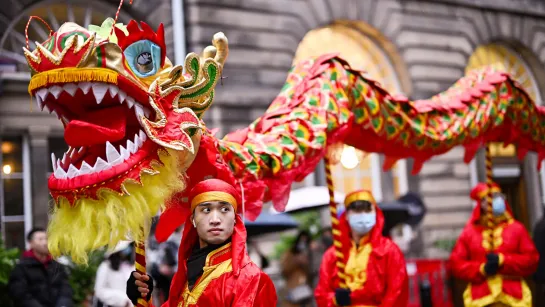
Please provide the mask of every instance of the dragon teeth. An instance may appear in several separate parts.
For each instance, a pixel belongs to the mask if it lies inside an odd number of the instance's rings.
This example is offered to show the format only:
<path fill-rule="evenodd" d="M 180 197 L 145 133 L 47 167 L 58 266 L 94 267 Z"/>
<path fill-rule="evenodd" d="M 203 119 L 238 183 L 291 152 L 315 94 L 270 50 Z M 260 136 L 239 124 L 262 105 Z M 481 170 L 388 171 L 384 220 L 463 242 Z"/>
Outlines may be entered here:
<path fill-rule="evenodd" d="M 145 142 L 147 140 L 147 136 L 145 132 L 142 130 L 140 130 L 139 133 L 139 138 L 143 141 L 141 142 Z"/>
<path fill-rule="evenodd" d="M 92 173 L 94 169 L 90 166 L 87 162 L 83 161 L 81 167 L 79 171 L 80 175 Z"/>
<path fill-rule="evenodd" d="M 133 106 L 134 106 L 135 102 L 133 98 L 129 96 L 128 96 L 125 101 L 126 101 L 127 104 L 130 110 Z"/>
<path fill-rule="evenodd" d="M 124 91 L 120 90 L 119 90 L 118 94 L 119 102 L 122 103 L 124 102 L 127 96 L 127 95 Z"/>
<path fill-rule="evenodd" d="M 53 172 L 55 172 L 57 168 L 57 161 L 56 157 L 54 153 L 51 153 L 51 158 L 53 170 Z"/>
<path fill-rule="evenodd" d="M 55 85 L 49 88 L 49 92 L 56 98 L 54 99 L 58 99 L 58 98 L 63 90 L 62 89 L 60 86 Z"/>
<path fill-rule="evenodd" d="M 134 140 L 134 144 L 138 147 L 136 148 L 140 148 L 141 147 L 143 143 L 141 139 L 140 139 L 138 135 L 135 135 Z"/>
<path fill-rule="evenodd" d="M 43 88 L 41 89 L 36 92 L 37 96 L 39 96 L 40 97 L 42 101 L 46 98 L 49 92 L 48 91 L 46 88 Z"/>
<path fill-rule="evenodd" d="M 98 103 L 99 105 L 102 101 L 105 95 L 108 90 L 108 86 L 107 84 L 97 83 L 93 83 L 92 86 L 93 93 L 95 97 L 97 105 Z"/>
<path fill-rule="evenodd" d="M 54 174 L 54 177 L 58 179 L 69 179 L 88 174 L 96 173 L 113 167 L 122 163 L 128 159 L 141 148 L 147 139 L 147 135 L 143 130 L 139 130 L 139 132 L 133 136 L 133 140 L 129 139 L 126 143 L 126 146 L 119 146 L 119 150 L 116 150 L 115 146 L 109 142 L 106 143 L 106 160 L 99 157 L 93 166 L 84 161 L 83 161 L 79 170 L 74 164 L 69 164 L 71 159 L 73 159 L 75 155 L 82 153 L 84 147 L 75 148 L 71 148 L 64 154 L 62 159 L 57 159 L 53 153 L 51 156 Z M 68 170 L 64 172 L 63 165 L 66 167 L 69 163 Z"/>
<path fill-rule="evenodd" d="M 120 156 L 120 154 L 110 142 L 108 141 L 106 144 L 106 156 L 109 163 L 110 163 L 117 160 Z"/>
<path fill-rule="evenodd" d="M 65 91 L 72 96 L 74 96 L 78 88 L 78 86 L 77 85 L 73 83 L 70 83 L 63 86 L 64 91 Z"/>
<path fill-rule="evenodd" d="M 41 96 L 35 95 L 36 104 L 39 110 L 40 110 L 42 106 L 42 102 L 43 102 L 41 98 L 39 97 Z"/>
<path fill-rule="evenodd" d="M 108 89 L 110 93 L 110 95 L 112 98 L 116 96 L 118 94 L 119 90 L 119 88 L 118 87 L 114 85 L 110 85 Z"/>
<path fill-rule="evenodd" d="M 54 173 L 54 176 L 59 179 L 65 179 L 67 176 L 66 172 L 61 168 L 63 167 L 57 167 L 57 168 Z"/>
<path fill-rule="evenodd" d="M 94 167 L 94 171 L 97 172 L 99 172 L 108 168 L 109 166 L 109 164 L 101 158 L 99 157 L 96 162 Z"/>
<path fill-rule="evenodd" d="M 82 82 L 78 84 L 78 86 L 82 91 L 85 94 L 87 94 L 89 91 L 92 85 L 90 82 Z"/>
<path fill-rule="evenodd" d="M 130 156 L 130 152 L 122 146 L 120 146 L 120 153 L 123 160 L 125 160 L 129 158 Z"/>
<path fill-rule="evenodd" d="M 128 140 L 127 143 L 127 150 L 131 153 L 135 153 L 138 148 L 139 147 L 136 147 L 134 143 L 130 140 Z"/>
<path fill-rule="evenodd" d="M 71 164 L 69 167 L 67 174 L 68 179 L 69 178 L 72 178 L 78 176 L 80 173 L 78 169 L 73 165 Z"/>
<path fill-rule="evenodd" d="M 145 116 L 144 109 L 140 104 L 136 103 L 135 103 L 134 107 L 135 115 L 136 115 L 138 119 L 139 118 L 143 116 Z"/>

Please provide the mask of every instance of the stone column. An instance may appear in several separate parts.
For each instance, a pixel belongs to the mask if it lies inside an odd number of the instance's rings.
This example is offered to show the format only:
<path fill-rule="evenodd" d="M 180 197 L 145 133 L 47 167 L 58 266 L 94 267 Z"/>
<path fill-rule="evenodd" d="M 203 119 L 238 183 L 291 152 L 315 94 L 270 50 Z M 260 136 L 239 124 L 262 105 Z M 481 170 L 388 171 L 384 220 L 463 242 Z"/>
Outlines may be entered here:
<path fill-rule="evenodd" d="M 49 202 L 49 194 L 47 178 L 48 166 L 48 159 L 50 159 L 50 154 L 48 148 L 48 136 L 50 132 L 50 127 L 46 126 L 31 126 L 28 128 L 30 143 L 31 177 L 32 177 L 32 210 L 33 226 L 38 227 L 46 227 L 48 222 Z"/>
<path fill-rule="evenodd" d="M 527 207 L 529 218 L 530 228 L 530 232 L 535 225 L 541 218 L 543 214 L 543 208 L 541 196 L 541 190 L 539 174 L 537 168 L 537 155 L 534 153 L 528 153 L 527 157 L 524 160 L 522 167 L 523 171 L 522 172 L 526 184 L 527 202 Z"/>
<path fill-rule="evenodd" d="M 394 178 L 393 174 L 391 170 L 387 171 L 382 171 L 380 177 L 382 193 L 382 201 L 386 202 L 395 200 L 395 193 L 393 183 L 393 178 Z M 381 154 L 380 157 L 380 165 L 381 171 L 385 158 L 385 156 Z M 373 180 L 375 179 L 374 177 Z"/>
<path fill-rule="evenodd" d="M 407 160 L 406 166 L 407 168 L 407 175 L 408 185 L 409 191 L 415 193 L 419 194 L 420 192 L 420 179 L 418 175 L 412 175 L 412 169 L 414 164 L 414 160 L 411 158 Z"/>

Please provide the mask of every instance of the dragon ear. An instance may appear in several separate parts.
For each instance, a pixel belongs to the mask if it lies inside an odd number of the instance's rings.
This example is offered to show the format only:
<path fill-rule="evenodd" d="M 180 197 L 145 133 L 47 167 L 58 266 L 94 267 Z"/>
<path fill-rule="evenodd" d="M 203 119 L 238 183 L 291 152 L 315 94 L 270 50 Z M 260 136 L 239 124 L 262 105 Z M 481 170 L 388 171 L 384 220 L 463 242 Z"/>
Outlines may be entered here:
<path fill-rule="evenodd" d="M 161 215 L 155 230 L 155 236 L 158 242 L 163 242 L 167 240 L 173 232 L 185 222 L 190 214 L 190 210 L 185 206 L 179 205 L 181 204 L 171 203 L 170 205 Z M 176 197 L 172 198 L 176 200 Z"/>

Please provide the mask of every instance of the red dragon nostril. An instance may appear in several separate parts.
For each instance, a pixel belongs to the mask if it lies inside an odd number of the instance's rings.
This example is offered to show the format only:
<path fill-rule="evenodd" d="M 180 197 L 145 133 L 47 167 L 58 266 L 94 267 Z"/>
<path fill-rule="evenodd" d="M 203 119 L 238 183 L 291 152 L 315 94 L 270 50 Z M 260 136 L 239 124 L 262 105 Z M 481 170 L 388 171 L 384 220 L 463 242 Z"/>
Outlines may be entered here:
<path fill-rule="evenodd" d="M 83 117 L 78 120 L 73 120 L 66 126 L 65 133 L 65 140 L 67 144 L 73 147 L 89 146 L 103 144 L 107 142 L 113 142 L 121 140 L 125 137 L 126 131 L 127 115 L 125 106 L 117 106 L 86 113 Z M 86 136 L 84 139 L 82 136 Z"/>

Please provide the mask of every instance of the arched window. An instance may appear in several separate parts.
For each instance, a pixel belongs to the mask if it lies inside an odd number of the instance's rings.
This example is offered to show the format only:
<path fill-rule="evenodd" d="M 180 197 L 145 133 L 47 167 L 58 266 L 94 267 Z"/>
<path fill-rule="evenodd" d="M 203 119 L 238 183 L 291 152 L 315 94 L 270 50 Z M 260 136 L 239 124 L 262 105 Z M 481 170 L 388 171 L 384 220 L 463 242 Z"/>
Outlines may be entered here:
<path fill-rule="evenodd" d="M 394 49 L 391 44 L 376 30 L 362 22 L 353 22 L 339 21 L 325 27 L 315 29 L 307 33 L 301 42 L 297 50 L 294 62 L 307 58 L 329 53 L 337 52 L 354 68 L 365 71 L 368 77 L 379 82 L 382 86 L 393 94 L 406 94 L 407 87 L 403 85 L 395 64 L 393 60 L 399 57 L 391 52 L 386 52 L 384 46 L 389 46 L 390 51 Z M 408 192 L 408 186 L 405 160 L 399 161 L 392 170 L 392 183 L 381 179 L 383 175 L 379 154 L 365 153 L 345 145 L 341 162 L 332 168 L 335 190 L 346 193 L 359 189 L 367 189 L 372 191 L 376 199 L 381 200 L 385 190 L 393 191 L 394 196 Z M 382 184 L 390 185 L 387 190 Z"/>
<path fill-rule="evenodd" d="M 13 72 L 17 71 L 22 72 L 28 71 L 28 67 L 21 48 L 26 45 L 25 36 L 25 27 L 30 16 L 38 16 L 45 20 L 55 32 L 64 22 L 74 22 L 87 28 L 89 24 L 100 25 L 106 18 L 115 16 L 116 6 L 98 0 L 88 1 L 81 0 L 71 1 L 57 1 L 40 1 L 19 12 L 12 20 L 0 20 L 5 26 L 1 26 L 6 30 L 0 31 L 0 68 Z M 29 45 L 32 51 L 35 47 L 34 41 L 42 42 L 48 38 L 48 29 L 37 20 L 33 20 L 30 25 L 28 30 L 29 38 Z M 119 22 L 126 22 L 132 18 L 125 13 L 120 11 Z"/>

